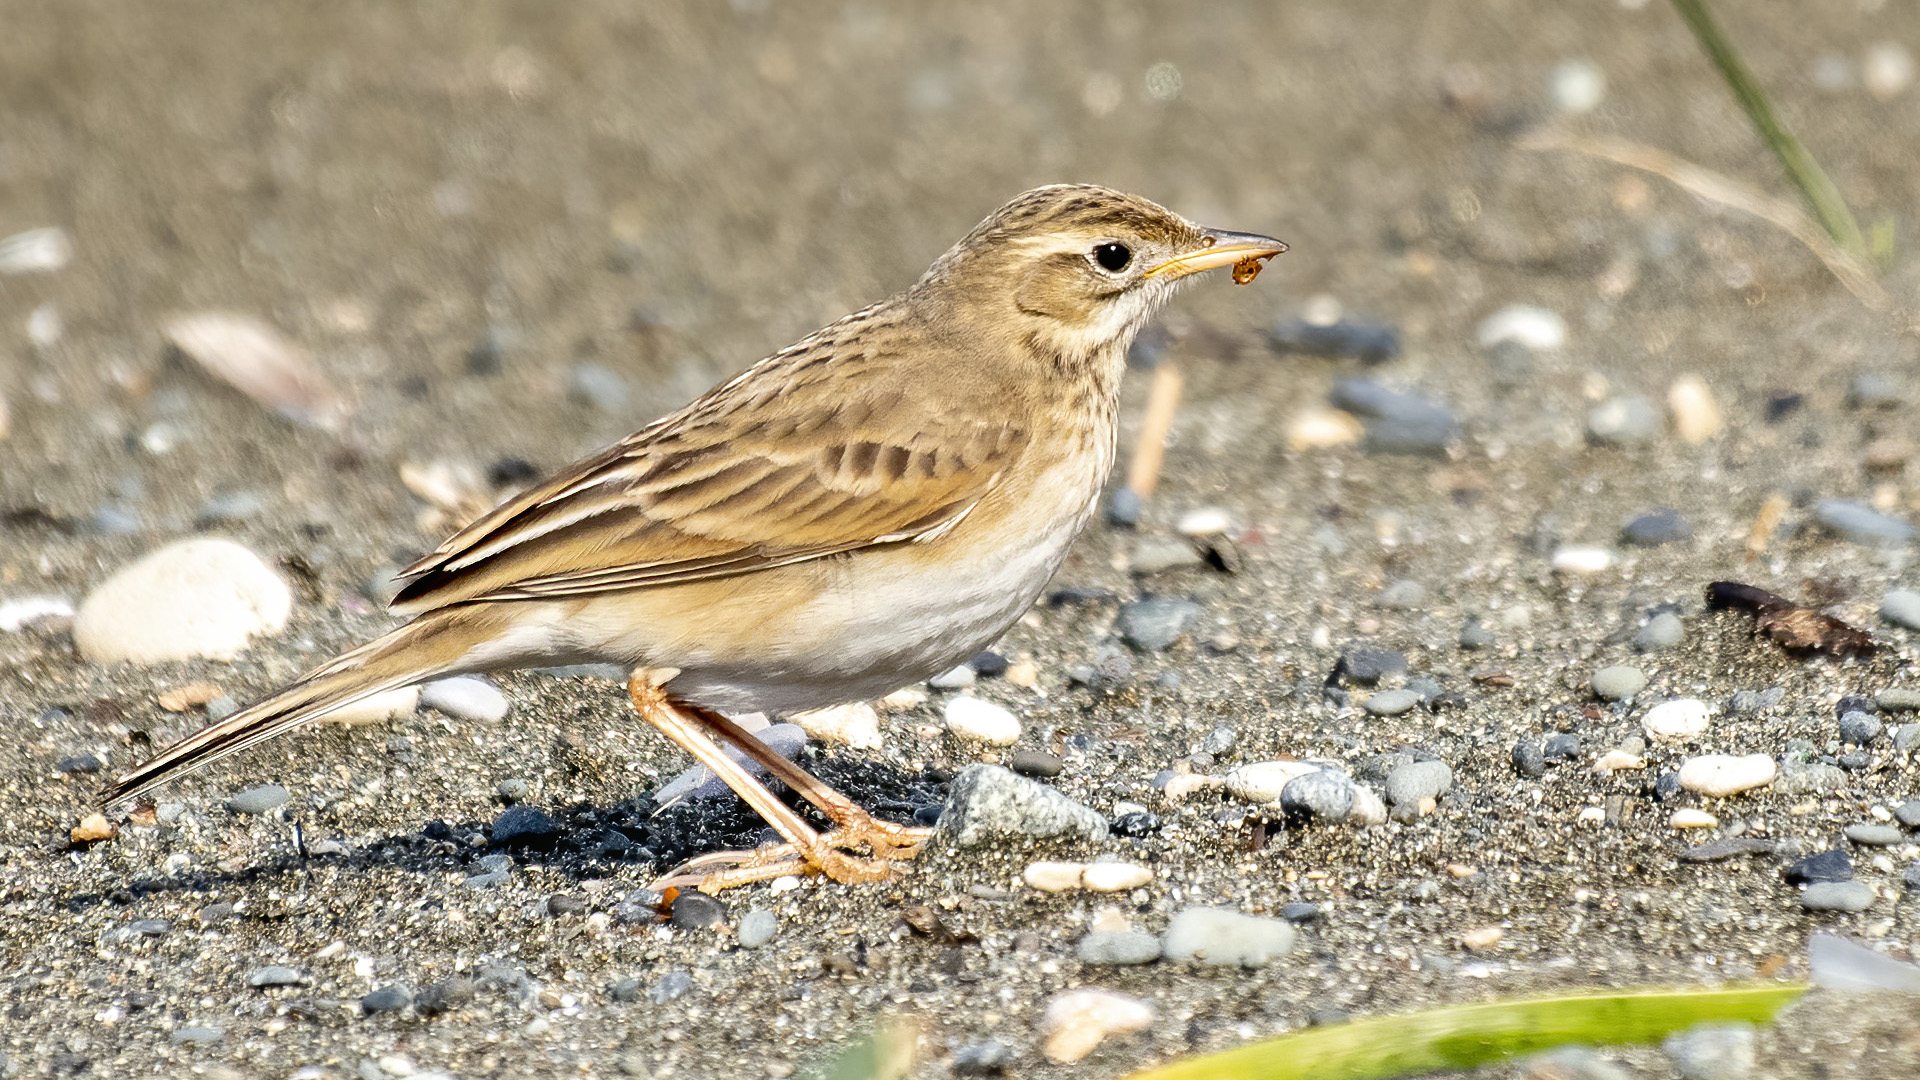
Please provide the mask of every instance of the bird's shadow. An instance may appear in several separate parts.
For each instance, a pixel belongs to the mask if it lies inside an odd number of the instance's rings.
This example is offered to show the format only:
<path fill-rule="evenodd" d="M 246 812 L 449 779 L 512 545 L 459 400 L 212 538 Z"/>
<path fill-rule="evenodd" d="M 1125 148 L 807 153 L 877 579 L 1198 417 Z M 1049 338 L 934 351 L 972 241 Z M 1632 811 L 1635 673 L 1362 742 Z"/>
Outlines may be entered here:
<path fill-rule="evenodd" d="M 294 839 L 261 860 L 231 871 L 191 869 L 176 875 L 138 878 L 112 888 L 72 894 L 64 902 L 69 911 L 79 912 L 107 903 L 126 906 L 155 895 L 200 893 L 294 877 L 323 866 L 353 871 L 396 870 L 424 875 L 483 874 L 531 864 L 579 881 L 619 875 L 638 878 L 665 871 L 691 858 L 716 851 L 750 849 L 776 837 L 766 823 L 737 796 L 728 794 L 680 801 L 660 808 L 649 793 L 607 806 L 581 803 L 551 812 L 528 806 L 510 807 L 490 821 L 427 821 L 419 829 L 348 848 L 318 843 L 294 822 Z M 879 761 L 819 757 L 807 762 L 808 770 L 882 819 L 904 824 L 931 824 L 945 800 L 950 773 L 929 766 L 914 772 Z M 819 829 L 830 826 L 817 810 L 777 784 L 783 798 Z"/>

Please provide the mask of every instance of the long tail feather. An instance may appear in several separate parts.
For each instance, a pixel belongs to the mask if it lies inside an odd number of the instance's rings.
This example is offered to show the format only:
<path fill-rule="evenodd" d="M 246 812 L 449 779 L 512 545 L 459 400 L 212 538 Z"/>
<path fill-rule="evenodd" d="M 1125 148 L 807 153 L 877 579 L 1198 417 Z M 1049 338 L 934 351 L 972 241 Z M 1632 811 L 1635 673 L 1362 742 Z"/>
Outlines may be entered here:
<path fill-rule="evenodd" d="M 502 621 L 487 606 L 477 605 L 435 611 L 330 661 L 258 703 L 192 733 L 121 776 L 98 795 L 103 806 L 141 793 L 165 781 L 188 774 L 224 757 L 368 697 L 452 672 L 472 647 L 493 637 Z"/>

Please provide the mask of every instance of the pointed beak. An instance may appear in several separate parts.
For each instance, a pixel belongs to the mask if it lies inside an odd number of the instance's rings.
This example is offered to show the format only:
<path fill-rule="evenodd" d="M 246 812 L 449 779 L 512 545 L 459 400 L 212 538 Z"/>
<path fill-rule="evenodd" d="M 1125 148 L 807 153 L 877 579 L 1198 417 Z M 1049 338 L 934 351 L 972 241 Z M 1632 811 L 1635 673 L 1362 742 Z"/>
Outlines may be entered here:
<path fill-rule="evenodd" d="M 1242 283 L 1250 280 L 1264 261 L 1287 251 L 1289 246 L 1282 241 L 1256 234 L 1207 229 L 1203 231 L 1203 246 L 1191 252 L 1176 256 L 1151 268 L 1142 276 L 1146 279 L 1161 278 L 1172 280 L 1208 270 L 1231 265 L 1236 266 L 1235 281 Z"/>

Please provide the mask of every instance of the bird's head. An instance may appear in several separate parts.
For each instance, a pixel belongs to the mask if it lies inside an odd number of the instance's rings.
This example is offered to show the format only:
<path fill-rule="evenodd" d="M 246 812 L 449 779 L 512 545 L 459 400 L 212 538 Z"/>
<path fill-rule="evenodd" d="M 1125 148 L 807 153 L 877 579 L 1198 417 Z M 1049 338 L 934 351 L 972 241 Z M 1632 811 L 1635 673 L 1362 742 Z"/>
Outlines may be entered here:
<path fill-rule="evenodd" d="M 961 312 L 985 317 L 983 323 L 1056 360 L 1077 366 L 1099 359 L 1114 360 L 1184 279 L 1203 271 L 1232 265 L 1251 267 L 1288 249 L 1286 244 L 1268 237 L 1202 227 L 1146 199 L 1094 185 L 1055 185 L 1027 191 L 993 213 L 935 263 L 914 289 L 920 298 L 942 306 L 948 319 Z"/>

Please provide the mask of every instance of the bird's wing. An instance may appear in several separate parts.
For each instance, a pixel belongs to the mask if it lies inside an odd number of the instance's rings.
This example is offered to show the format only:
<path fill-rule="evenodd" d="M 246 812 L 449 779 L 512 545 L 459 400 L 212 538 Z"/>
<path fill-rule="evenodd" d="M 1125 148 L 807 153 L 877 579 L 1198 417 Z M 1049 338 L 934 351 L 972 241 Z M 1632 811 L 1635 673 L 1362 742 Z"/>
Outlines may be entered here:
<path fill-rule="evenodd" d="M 1010 418 L 962 419 L 868 384 L 875 356 L 857 353 L 828 365 L 766 364 L 491 511 L 406 570 L 394 607 L 408 615 L 467 600 L 563 597 L 723 577 L 879 546 L 930 539 L 952 527 L 994 488 L 1026 443 L 1029 433 Z"/>

